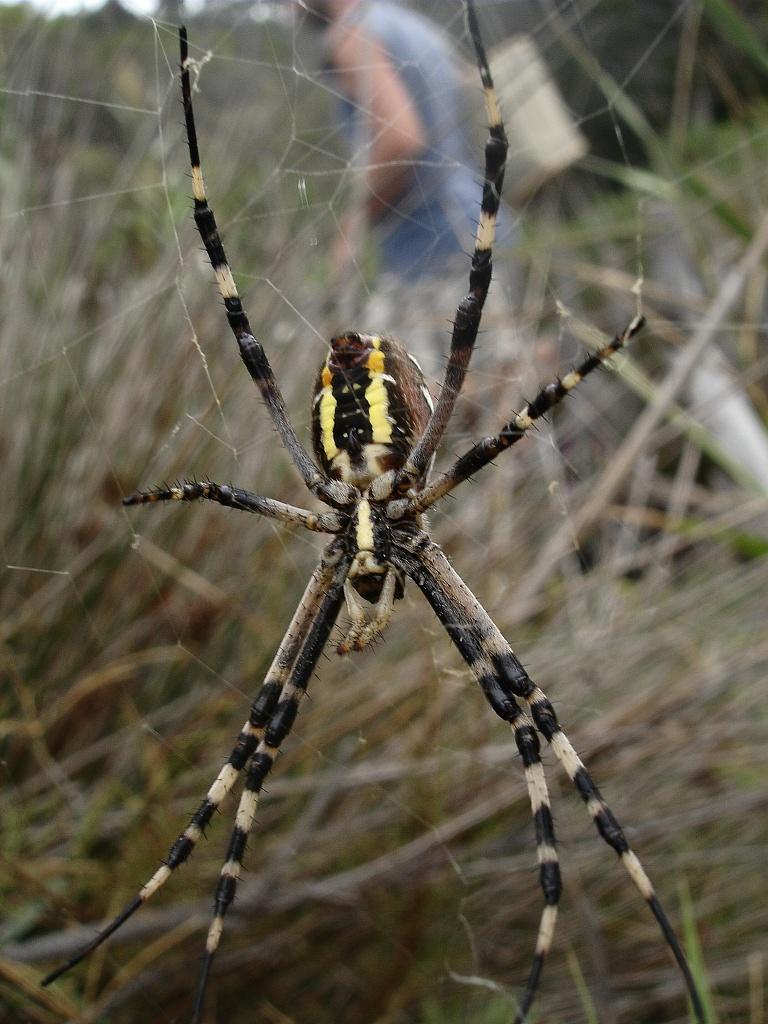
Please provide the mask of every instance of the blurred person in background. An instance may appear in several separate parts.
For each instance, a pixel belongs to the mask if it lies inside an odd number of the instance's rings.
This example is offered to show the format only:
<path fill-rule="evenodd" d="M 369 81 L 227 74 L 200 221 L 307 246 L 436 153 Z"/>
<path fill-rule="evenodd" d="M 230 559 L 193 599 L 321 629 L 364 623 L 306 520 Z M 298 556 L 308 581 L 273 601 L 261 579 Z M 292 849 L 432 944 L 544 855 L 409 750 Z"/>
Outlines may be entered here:
<path fill-rule="evenodd" d="M 338 93 L 337 116 L 360 174 L 358 199 L 341 221 L 332 259 L 342 297 L 337 310 L 341 319 L 375 331 L 396 330 L 430 375 L 438 375 L 449 344 L 449 322 L 467 286 L 467 276 L 481 196 L 481 150 L 472 151 L 478 134 L 470 123 L 476 111 L 467 102 L 470 87 L 464 65 L 447 33 L 426 17 L 388 0 L 297 0 L 309 27 L 322 30 L 328 64 L 337 77 Z M 374 244 L 378 268 L 376 285 L 359 310 L 343 293 L 363 282 L 356 265 L 368 230 Z M 452 12 L 462 18 L 458 5 Z"/>
<path fill-rule="evenodd" d="M 472 246 L 473 224 L 479 205 L 477 158 L 469 149 L 464 133 L 466 84 L 462 65 L 446 32 L 425 17 L 387 0 L 307 0 L 299 5 L 308 12 L 308 24 L 323 29 L 328 59 L 337 76 L 341 99 L 336 110 L 353 154 L 363 154 L 365 218 L 373 231 L 381 272 L 409 280 L 443 273 L 446 263 L 466 253 Z M 354 239 L 343 232 L 337 256 L 341 261 L 354 257 Z"/>
<path fill-rule="evenodd" d="M 323 29 L 327 60 L 338 79 L 337 115 L 360 173 L 358 200 L 341 220 L 333 256 L 339 328 L 359 324 L 364 330 L 395 331 L 423 364 L 428 377 L 438 377 L 449 345 L 448 323 L 464 290 L 481 194 L 481 150 L 468 142 L 480 112 L 470 110 L 471 82 L 448 34 L 429 19 L 390 0 L 295 0 L 312 27 Z M 736 380 L 714 345 L 709 347 L 688 386 L 688 403 L 703 418 L 726 458 L 764 492 L 768 489 L 768 436 L 740 382 Z M 529 150 L 540 133 L 552 162 L 539 170 L 540 182 L 582 156 L 587 149 L 583 139 L 571 138 L 562 119 L 551 120 L 553 105 L 525 108 L 523 123 L 514 116 L 531 96 L 515 94 L 511 119 L 507 118 L 511 160 L 517 149 Z M 513 264 L 495 259 L 495 280 L 485 309 L 483 326 L 492 356 L 531 363 L 535 342 L 513 324 L 514 299 L 522 292 L 510 269 Z M 372 233 L 380 274 L 361 311 L 352 299 L 363 279 L 357 266 L 366 226 Z M 473 401 L 471 378 L 462 398 L 460 417 L 471 431 L 475 414 L 486 402 L 481 391 Z M 495 253 L 512 247 L 509 209 L 501 211 Z M 513 196 L 523 183 L 515 179 L 516 167 L 508 162 L 505 192 Z M 527 52 L 511 70 L 530 72 L 533 60 Z M 453 17 L 461 17 L 459 5 L 439 5 Z M 662 279 L 680 279 L 681 258 L 677 271 L 662 275 Z M 483 378 L 483 353 L 472 361 Z"/>

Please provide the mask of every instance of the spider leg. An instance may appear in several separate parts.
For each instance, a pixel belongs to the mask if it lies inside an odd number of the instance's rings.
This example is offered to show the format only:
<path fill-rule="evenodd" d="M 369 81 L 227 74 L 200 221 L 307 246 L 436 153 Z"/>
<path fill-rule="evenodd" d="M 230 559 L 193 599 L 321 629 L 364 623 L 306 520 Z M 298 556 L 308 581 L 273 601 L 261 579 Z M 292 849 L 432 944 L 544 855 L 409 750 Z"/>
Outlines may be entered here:
<path fill-rule="evenodd" d="M 554 936 L 562 884 L 550 798 L 540 751 L 539 737 L 529 716 L 520 706 L 515 695 L 505 687 L 464 609 L 460 607 L 457 593 L 449 593 L 442 580 L 425 577 L 418 557 L 403 559 L 399 551 L 392 551 L 393 561 L 412 578 L 424 592 L 441 622 L 471 667 L 489 704 L 496 713 L 510 725 L 523 765 L 536 837 L 540 884 L 544 901 L 531 968 L 524 992 L 519 1002 L 514 1024 L 524 1024 L 536 993 L 546 958 L 549 954 Z"/>
<path fill-rule="evenodd" d="M 202 172 L 193 110 L 187 32 L 184 26 L 179 31 L 182 97 L 191 167 L 194 203 L 194 219 L 212 266 L 218 287 L 223 300 L 229 325 L 235 336 L 243 362 L 258 388 L 280 438 L 310 491 L 328 504 L 339 506 L 350 504 L 354 498 L 355 490 L 338 481 L 331 481 L 320 471 L 300 441 L 289 419 L 283 398 L 263 346 L 254 336 L 228 262 L 213 211 L 208 203 Z"/>
<path fill-rule="evenodd" d="M 540 887 L 544 896 L 544 905 L 540 920 L 533 960 L 524 992 L 519 1002 L 518 1011 L 513 1024 L 524 1024 L 536 994 L 546 958 L 551 948 L 555 932 L 559 901 L 562 891 L 562 883 L 549 793 L 543 764 L 540 757 L 540 747 L 537 733 L 529 716 L 521 711 L 520 724 L 510 721 L 523 764 L 536 837 Z"/>
<path fill-rule="evenodd" d="M 552 705 L 546 696 L 533 682 L 496 626 L 437 545 L 422 534 L 406 547 L 401 544 L 391 550 L 392 561 L 412 578 L 422 591 L 439 619 L 480 684 L 497 714 L 509 721 L 509 705 L 516 699 L 525 701 L 536 728 L 548 742 L 584 802 L 600 836 L 615 851 L 631 879 L 649 906 L 680 969 L 698 1022 L 707 1024 L 703 1003 L 681 945 L 646 873 L 617 821 L 559 723 Z"/>
<path fill-rule="evenodd" d="M 473 3 L 466 0 L 467 25 L 474 47 L 483 89 L 489 125 L 489 135 L 485 148 L 485 164 L 481 208 L 469 278 L 469 293 L 458 306 L 453 327 L 450 352 L 439 397 L 424 432 L 411 452 L 406 463 L 394 478 L 390 491 L 404 494 L 423 477 L 449 421 L 457 398 L 462 388 L 477 336 L 482 312 L 492 278 L 492 251 L 495 235 L 495 227 L 503 184 L 508 144 L 489 66 L 479 29 Z"/>
<path fill-rule="evenodd" d="M 123 498 L 123 506 L 129 506 L 169 501 L 180 501 L 189 502 L 201 499 L 211 500 L 228 507 L 247 511 L 276 520 L 286 525 L 298 525 L 312 531 L 330 533 L 338 533 L 344 525 L 340 516 L 335 513 L 316 513 L 270 498 L 257 495 L 247 490 L 229 485 L 221 485 L 211 481 L 201 482 L 187 482 L 179 485 L 154 488 L 148 491 L 142 491 Z"/>
<path fill-rule="evenodd" d="M 175 870 L 188 859 L 214 814 L 233 787 L 240 773 L 263 739 L 275 713 L 279 709 L 282 691 L 297 657 L 305 648 L 304 637 L 324 606 L 324 595 L 335 579 L 337 568 L 334 560 L 328 557 L 329 548 L 311 578 L 258 693 L 251 706 L 249 715 L 227 760 L 185 829 L 173 843 L 166 859 L 133 899 L 114 920 L 96 934 L 93 940 L 70 959 L 44 977 L 40 983 L 46 987 L 78 964 L 115 932 L 164 884 Z"/>
<path fill-rule="evenodd" d="M 263 783 L 273 766 L 283 742 L 290 732 L 310 678 L 335 622 L 343 600 L 343 589 L 351 558 L 342 555 L 336 561 L 331 578 L 321 596 L 314 613 L 305 624 L 305 637 L 268 719 L 261 739 L 250 761 L 230 840 L 214 897 L 214 914 L 208 931 L 191 1023 L 197 1024 L 201 1016 L 209 974 L 222 935 L 225 915 L 234 898 L 241 873 L 247 841 L 253 826 Z"/>
<path fill-rule="evenodd" d="M 450 468 L 409 499 L 402 509 L 403 514 L 422 512 L 493 460 L 502 452 L 521 440 L 533 424 L 558 404 L 587 376 L 627 344 L 642 328 L 645 321 L 643 316 L 638 315 L 605 346 L 589 355 L 577 366 L 564 376 L 542 387 L 534 399 L 510 420 L 497 435 L 485 438 L 477 443 L 467 452 L 458 458 Z"/>

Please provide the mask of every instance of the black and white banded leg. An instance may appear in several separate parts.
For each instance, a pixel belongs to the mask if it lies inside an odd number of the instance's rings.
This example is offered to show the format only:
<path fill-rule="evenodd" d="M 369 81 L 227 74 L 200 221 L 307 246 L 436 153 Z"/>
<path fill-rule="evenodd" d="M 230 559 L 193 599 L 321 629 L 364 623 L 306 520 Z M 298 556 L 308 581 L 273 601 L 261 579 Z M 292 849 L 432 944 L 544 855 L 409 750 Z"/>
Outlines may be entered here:
<path fill-rule="evenodd" d="M 608 361 L 613 355 L 627 345 L 643 328 L 646 319 L 641 315 L 637 315 L 622 332 L 618 333 L 608 344 L 590 354 L 580 363 L 562 377 L 542 387 L 534 399 L 530 402 L 505 425 L 497 435 L 484 438 L 456 460 L 448 470 L 442 473 L 411 498 L 402 508 L 403 513 L 412 514 L 424 511 L 524 437 L 531 427 L 573 391 L 588 375 Z"/>
<path fill-rule="evenodd" d="M 540 885 L 544 901 L 529 978 L 518 1006 L 515 1024 L 523 1024 L 535 996 L 545 959 L 551 947 L 555 929 L 562 884 L 550 798 L 540 752 L 539 737 L 531 719 L 497 670 L 465 610 L 438 575 L 424 572 L 418 555 L 400 549 L 393 552 L 393 560 L 423 591 L 438 618 L 471 668 L 488 702 L 495 713 L 510 725 L 523 764 L 536 838 Z"/>
<path fill-rule="evenodd" d="M 682 948 L 647 874 L 617 821 L 559 723 L 551 703 L 543 692 L 532 682 L 525 669 L 487 613 L 452 566 L 440 548 L 424 534 L 410 542 L 393 548 L 392 561 L 413 580 L 422 591 L 439 619 L 480 684 L 494 711 L 514 726 L 515 716 L 512 706 L 524 701 L 536 729 L 547 741 L 585 803 L 599 834 L 615 852 L 656 919 L 683 976 L 697 1021 L 701 1024 L 707 1024 L 704 1007 Z M 524 1020 L 524 1012 L 532 1002 L 544 962 L 551 946 L 555 917 L 540 932 L 531 976 L 523 999 L 518 1024 Z M 559 896 L 559 872 L 556 892 L 552 891 L 553 907 Z M 545 877 L 542 873 L 542 886 L 548 901 Z"/>
<path fill-rule="evenodd" d="M 259 390 L 283 445 L 298 469 L 308 489 L 319 498 L 329 504 L 342 507 L 351 503 L 356 490 L 338 481 L 329 480 L 318 468 L 300 441 L 289 419 L 283 398 L 263 346 L 254 336 L 226 256 L 213 211 L 208 203 L 202 171 L 193 110 L 189 52 L 186 27 L 179 29 L 182 97 L 191 168 L 194 206 L 194 219 L 212 266 L 218 287 L 223 300 L 228 321 L 237 342 L 242 360 Z"/>
<path fill-rule="evenodd" d="M 261 687 L 251 706 L 248 719 L 245 723 L 227 760 L 184 830 L 173 843 L 165 860 L 130 903 L 79 952 L 43 978 L 41 984 L 47 986 L 78 964 L 115 932 L 162 887 L 174 871 L 188 859 L 219 807 L 235 785 L 240 773 L 262 743 L 283 699 L 282 695 L 294 666 L 307 662 L 307 634 L 322 617 L 328 605 L 328 594 L 335 589 L 340 602 L 349 559 L 340 557 L 332 542 L 310 580 Z M 308 678 L 320 652 L 319 648 L 307 673 Z M 334 622 L 328 622 L 329 631 Z"/>
<path fill-rule="evenodd" d="M 273 767 L 281 746 L 293 726 L 310 678 L 337 618 L 343 599 L 344 584 L 350 562 L 349 556 L 336 553 L 334 570 L 325 590 L 321 595 L 313 614 L 304 625 L 305 640 L 300 646 L 290 671 L 281 688 L 264 727 L 262 737 L 250 761 L 226 855 L 214 897 L 214 913 L 207 935 L 204 956 L 191 1023 L 197 1024 L 201 1017 L 209 974 L 223 932 L 224 918 L 235 896 L 237 885 L 241 875 L 246 845 L 255 820 L 261 790 L 265 779 Z"/>
<path fill-rule="evenodd" d="M 298 525 L 315 532 L 339 533 L 345 522 L 336 512 L 316 513 L 267 497 L 257 495 L 247 490 L 231 485 L 222 485 L 209 481 L 187 481 L 182 484 L 154 488 L 147 491 L 137 492 L 123 499 L 123 506 L 130 506 L 163 502 L 192 502 L 198 500 L 209 500 L 231 508 L 243 510 L 269 518 L 290 526 Z"/>
<path fill-rule="evenodd" d="M 382 498 L 393 492 L 406 493 L 423 478 L 446 428 L 464 381 L 477 337 L 483 308 L 492 279 L 492 251 L 495 238 L 495 229 L 503 184 L 508 144 L 492 77 L 473 6 L 468 4 L 466 8 L 468 30 L 472 40 L 481 77 L 490 132 L 485 147 L 485 163 L 481 207 L 469 277 L 469 292 L 457 308 L 453 327 L 449 356 L 438 399 L 425 429 L 403 467 L 396 473 L 386 473 L 374 485 L 372 493 L 377 498 Z"/>

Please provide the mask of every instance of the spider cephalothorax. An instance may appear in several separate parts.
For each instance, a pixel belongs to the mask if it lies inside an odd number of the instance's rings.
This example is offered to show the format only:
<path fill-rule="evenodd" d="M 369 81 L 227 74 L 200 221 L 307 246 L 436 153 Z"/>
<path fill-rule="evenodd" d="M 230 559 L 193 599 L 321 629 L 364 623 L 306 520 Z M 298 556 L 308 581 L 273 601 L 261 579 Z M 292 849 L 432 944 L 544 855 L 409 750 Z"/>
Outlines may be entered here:
<path fill-rule="evenodd" d="M 472 673 L 492 710 L 511 727 L 523 767 L 535 828 L 540 881 L 544 902 L 531 970 L 515 1021 L 525 1021 L 552 941 L 562 885 L 547 783 L 540 755 L 540 739 L 546 741 L 582 799 L 602 839 L 614 850 L 658 922 L 682 974 L 699 1024 L 706 1024 L 704 1008 L 683 952 L 646 873 L 579 756 L 560 725 L 552 704 L 529 676 L 506 640 L 424 527 L 423 512 L 526 435 L 531 426 L 628 341 L 643 326 L 642 316 L 562 377 L 547 385 L 495 435 L 482 439 L 431 481 L 427 475 L 448 422 L 468 368 L 492 274 L 492 248 L 507 151 L 506 137 L 472 2 L 466 0 L 467 21 L 484 90 L 489 125 L 481 209 L 470 271 L 468 295 L 457 306 L 446 368 L 434 410 L 420 368 L 403 347 L 388 336 L 347 332 L 333 338 L 316 382 L 313 400 L 313 461 L 293 429 L 264 348 L 254 335 L 237 290 L 205 191 L 193 115 L 186 30 L 180 29 L 183 100 L 192 171 L 195 221 L 210 259 L 241 358 L 259 390 L 281 440 L 311 494 L 328 505 L 327 511 L 309 511 L 233 486 L 199 481 L 137 493 L 125 499 L 125 505 L 205 499 L 331 536 L 223 768 L 164 861 L 124 910 L 87 946 L 42 981 L 47 985 L 83 959 L 157 892 L 190 855 L 217 811 L 244 772 L 244 786 L 215 896 L 193 1015 L 199 1021 L 209 972 L 222 935 L 224 918 L 235 894 L 262 787 L 293 724 L 310 678 L 346 599 L 351 622 L 339 647 L 342 652 L 365 647 L 383 628 L 408 579 L 422 592 Z M 361 606 L 359 595 L 374 603 L 370 614 Z"/>

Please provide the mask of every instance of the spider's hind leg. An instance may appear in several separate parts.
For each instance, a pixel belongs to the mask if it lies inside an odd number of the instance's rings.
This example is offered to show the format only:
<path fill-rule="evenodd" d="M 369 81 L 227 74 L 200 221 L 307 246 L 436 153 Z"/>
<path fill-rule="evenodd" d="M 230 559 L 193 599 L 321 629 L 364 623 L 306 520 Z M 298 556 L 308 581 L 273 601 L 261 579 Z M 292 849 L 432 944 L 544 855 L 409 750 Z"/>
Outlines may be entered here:
<path fill-rule="evenodd" d="M 346 574 L 347 560 L 338 561 L 330 545 L 325 556 L 313 574 L 284 636 L 264 681 L 251 706 L 250 713 L 227 760 L 184 830 L 173 843 L 165 859 L 122 912 L 65 962 L 44 977 L 40 984 L 47 986 L 81 962 L 115 932 L 166 883 L 173 873 L 191 856 L 217 811 L 234 787 L 242 770 L 250 763 L 248 778 L 252 779 L 254 762 L 263 748 L 264 741 L 278 714 L 285 718 L 286 685 L 295 673 L 294 666 L 298 660 L 310 675 L 327 635 L 322 630 L 330 631 L 341 599 L 341 579 Z M 306 657 L 313 630 L 317 635 L 313 652 L 314 662 Z"/>
<path fill-rule="evenodd" d="M 324 579 L 321 588 L 310 582 L 311 608 L 305 598 L 302 602 L 310 610 L 301 623 L 301 629 L 291 634 L 295 642 L 288 653 L 293 655 L 290 663 L 286 657 L 281 663 L 283 684 L 277 699 L 272 705 L 257 747 L 251 756 L 230 839 L 214 897 L 214 911 L 208 931 L 191 1024 L 199 1024 L 210 972 L 222 936 L 225 916 L 234 899 L 242 871 L 246 846 L 254 824 L 263 783 L 273 767 L 281 746 L 291 730 L 309 682 L 334 624 L 343 600 L 343 587 L 350 560 L 331 544 L 326 550 L 320 568 L 312 579 L 319 579 L 318 573 L 323 573 Z"/>
<path fill-rule="evenodd" d="M 549 793 L 536 730 L 530 716 L 518 706 L 519 715 L 508 718 L 523 764 L 536 838 L 540 885 L 544 898 L 533 958 L 526 986 L 519 1002 L 514 1024 L 524 1024 L 536 994 L 545 962 L 551 949 L 555 933 L 559 903 L 562 892 L 562 881 Z"/>
<path fill-rule="evenodd" d="M 454 643 L 476 677 L 495 712 L 513 725 L 523 761 L 527 767 L 526 755 L 519 741 L 519 727 L 515 725 L 515 711 L 522 702 L 537 731 L 545 738 L 583 800 L 601 838 L 614 850 L 630 878 L 648 905 L 677 964 L 685 984 L 698 1024 L 707 1024 L 707 1013 L 681 944 L 647 874 L 619 824 L 559 723 L 551 703 L 541 689 L 535 685 L 501 633 L 437 545 L 423 536 L 407 547 L 400 544 L 392 559 L 419 586 Z M 525 999 L 532 999 L 543 959 L 542 955 L 538 969 L 535 961 Z M 522 1024 L 524 1018 L 519 1016 L 515 1024 Z"/>

